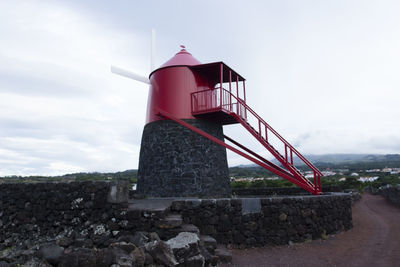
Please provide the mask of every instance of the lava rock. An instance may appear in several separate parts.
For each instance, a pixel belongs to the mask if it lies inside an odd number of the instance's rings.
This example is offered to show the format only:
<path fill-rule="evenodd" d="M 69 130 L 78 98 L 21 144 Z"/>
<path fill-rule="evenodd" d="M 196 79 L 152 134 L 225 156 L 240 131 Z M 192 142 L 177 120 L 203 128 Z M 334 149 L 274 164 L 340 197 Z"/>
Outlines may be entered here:
<path fill-rule="evenodd" d="M 36 258 L 33 258 L 31 259 L 22 265 L 22 267 L 51 267 L 54 266 L 50 264 L 44 260 L 40 260 Z"/>
<path fill-rule="evenodd" d="M 61 258 L 60 263 L 56 266 L 61 267 L 72 267 L 79 266 L 79 260 L 77 254 L 73 253 L 68 253 L 70 254 L 66 254 Z"/>
<path fill-rule="evenodd" d="M 174 254 L 176 259 L 181 263 L 188 259 L 189 258 L 197 255 L 200 253 L 199 246 L 200 240 L 197 234 L 186 232 L 181 232 L 183 233 L 179 233 L 176 237 L 171 239 L 166 242 L 166 244 L 170 246 Z"/>
<path fill-rule="evenodd" d="M 193 267 L 204 267 L 205 265 L 205 258 L 201 255 L 195 255 L 197 256 L 193 256 L 185 260 L 183 264 L 181 264 L 182 266 Z"/>
<path fill-rule="evenodd" d="M 145 265 L 152 265 L 154 262 L 153 258 L 150 254 L 145 252 Z"/>
<path fill-rule="evenodd" d="M 279 220 L 282 221 L 286 221 L 288 216 L 286 215 L 288 214 L 282 213 L 279 215 Z"/>
<path fill-rule="evenodd" d="M 57 265 L 60 261 L 61 257 L 63 256 L 64 248 L 61 247 L 55 244 L 47 244 L 49 245 L 45 245 L 39 248 L 39 250 L 37 254 L 40 258 L 44 259 L 53 265 Z"/>
<path fill-rule="evenodd" d="M 96 267 L 97 265 L 97 257 L 95 251 L 91 249 L 85 248 L 78 248 L 67 254 L 64 254 L 60 261 L 60 262 L 57 267 L 71 267 L 75 266 L 80 267 Z"/>
<path fill-rule="evenodd" d="M 75 247 L 80 247 L 89 248 L 93 247 L 93 241 L 91 239 L 81 238 L 76 238 L 73 244 L 74 244 Z"/>
<path fill-rule="evenodd" d="M 66 247 L 70 246 L 73 242 L 72 238 L 67 237 L 63 236 L 65 237 L 62 237 L 56 241 L 57 245 L 58 245 L 65 248 Z"/>
<path fill-rule="evenodd" d="M 144 251 L 144 248 L 135 248 L 132 252 L 133 256 L 134 255 L 136 263 L 139 266 L 144 266 L 144 265 L 146 261 L 146 255 Z"/>
<path fill-rule="evenodd" d="M 97 250 L 96 257 L 96 263 L 98 267 L 108 267 L 112 264 L 114 259 L 114 255 L 113 250 L 109 248 L 105 248 L 98 251 Z"/>
<path fill-rule="evenodd" d="M 131 243 L 121 242 L 116 242 L 118 243 L 114 243 L 110 244 L 110 248 L 113 248 L 122 250 L 126 252 L 126 253 L 130 253 L 136 249 L 136 247 L 135 245 Z"/>
<path fill-rule="evenodd" d="M 145 246 L 146 251 L 151 255 L 153 259 L 156 263 L 163 264 L 167 266 L 175 266 L 178 264 L 177 260 L 176 260 L 172 250 L 165 242 L 161 241 L 154 241 L 147 243 Z"/>
<path fill-rule="evenodd" d="M 161 240 L 157 233 L 155 232 L 153 232 L 149 234 L 149 241 L 161 241 Z"/>
<path fill-rule="evenodd" d="M 114 254 L 114 262 L 119 265 L 117 266 L 126 267 L 130 267 L 134 266 L 135 260 L 135 255 L 134 257 L 133 253 L 127 253 L 126 251 L 117 248 L 113 250 Z"/>
<path fill-rule="evenodd" d="M 231 252 L 224 247 L 220 246 L 222 247 L 218 247 L 215 251 L 215 255 L 218 257 L 219 261 L 220 261 L 224 263 L 228 263 L 232 262 L 232 256 Z"/>
<path fill-rule="evenodd" d="M 201 235 L 200 238 L 200 244 L 206 248 L 212 254 L 217 247 L 217 242 L 213 237 L 206 235 Z"/>
<path fill-rule="evenodd" d="M 140 232 L 136 232 L 131 241 L 131 243 L 135 244 L 138 247 L 143 247 L 149 240 L 148 234 L 147 232 L 143 232 L 139 231 Z"/>

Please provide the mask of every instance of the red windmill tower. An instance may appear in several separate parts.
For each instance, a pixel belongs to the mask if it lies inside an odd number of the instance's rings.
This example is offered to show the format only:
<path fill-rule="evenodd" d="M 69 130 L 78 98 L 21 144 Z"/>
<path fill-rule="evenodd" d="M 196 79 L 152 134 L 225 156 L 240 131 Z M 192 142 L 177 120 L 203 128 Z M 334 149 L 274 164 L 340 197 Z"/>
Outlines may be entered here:
<path fill-rule="evenodd" d="M 227 148 L 268 170 L 314 194 L 321 194 L 321 172 L 282 137 L 252 109 L 246 103 L 245 79 L 223 62 L 218 62 L 202 64 L 182 47 L 182 50 L 156 70 L 152 71 L 149 77 L 150 89 L 147 110 L 147 117 L 142 139 L 138 175 L 138 192 L 144 195 L 156 197 L 203 196 L 230 196 L 230 185 L 226 153 Z M 280 162 L 280 166 L 269 161 L 223 133 L 223 125 L 239 123 Z M 294 165 L 294 158 L 301 160 L 313 172 L 313 179 L 309 181 Z M 125 71 L 114 71 L 127 77 Z M 231 144 L 225 143 L 227 139 Z"/>

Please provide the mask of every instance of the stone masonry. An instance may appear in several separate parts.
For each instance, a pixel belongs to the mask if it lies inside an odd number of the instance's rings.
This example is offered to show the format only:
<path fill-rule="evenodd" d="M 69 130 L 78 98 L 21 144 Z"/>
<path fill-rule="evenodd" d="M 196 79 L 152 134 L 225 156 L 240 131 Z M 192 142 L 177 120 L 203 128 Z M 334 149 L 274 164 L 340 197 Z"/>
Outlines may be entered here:
<path fill-rule="evenodd" d="M 182 221 L 186 231 L 196 226 L 202 235 L 213 236 L 219 243 L 232 244 L 244 247 L 287 244 L 291 242 L 300 242 L 310 239 L 320 238 L 325 235 L 352 228 L 351 194 L 341 193 L 326 193 L 321 196 L 308 195 L 304 196 L 247 197 L 211 199 L 152 199 L 132 200 L 128 203 L 111 204 L 107 200 L 113 191 L 113 184 L 105 182 L 74 182 L 70 183 L 8 184 L 0 184 L 0 239 L 5 247 L 11 245 L 21 238 L 33 241 L 42 236 L 56 237 L 69 236 L 77 243 L 92 244 L 99 247 L 107 246 L 113 239 L 124 233 L 139 231 L 156 232 L 163 238 L 169 239 L 178 233 L 169 231 L 169 226 L 165 228 L 165 220 L 170 223 Z M 162 209 L 155 209 L 155 200 L 162 204 Z M 139 201 L 140 206 L 147 208 L 136 208 L 135 201 Z"/>
<path fill-rule="evenodd" d="M 142 139 L 139 164 L 137 192 L 143 196 L 158 197 L 229 197 L 231 193 L 226 153 L 225 148 L 179 124 L 170 120 L 163 120 L 150 123 L 145 126 Z M 193 125 L 222 140 L 223 140 L 223 130 L 221 125 L 213 122 L 202 120 L 185 120 Z"/>
<path fill-rule="evenodd" d="M 400 206 L 400 184 L 399 184 L 395 186 L 391 185 L 387 185 L 380 188 L 380 193 L 389 201 L 396 205 Z"/>
<path fill-rule="evenodd" d="M 313 239 L 322 238 L 327 235 L 352 228 L 352 214 L 351 209 L 352 199 L 351 194 L 343 193 L 327 193 L 326 195 L 316 196 L 311 195 L 301 196 L 283 196 L 265 197 L 218 199 L 197 199 L 175 200 L 172 204 L 172 211 L 178 212 L 182 215 L 184 222 L 196 225 L 202 234 L 213 236 L 219 243 L 232 244 L 241 247 L 247 247 L 271 245 L 283 245 L 292 242 L 302 242 Z"/>

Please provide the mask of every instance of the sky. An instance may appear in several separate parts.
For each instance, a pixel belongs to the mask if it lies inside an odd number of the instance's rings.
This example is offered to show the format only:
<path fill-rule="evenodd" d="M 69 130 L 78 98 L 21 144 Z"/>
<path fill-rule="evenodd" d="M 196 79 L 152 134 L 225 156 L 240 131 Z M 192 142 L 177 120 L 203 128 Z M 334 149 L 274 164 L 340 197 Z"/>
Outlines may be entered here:
<path fill-rule="evenodd" d="M 148 76 L 150 72 L 150 55 L 151 29 L 156 29 L 156 66 L 160 66 L 180 50 L 179 46 L 183 44 L 192 55 L 203 63 L 222 61 L 246 78 L 247 104 L 303 154 L 350 153 L 362 153 L 377 154 L 400 153 L 400 15 L 400 2 L 383 0 L 265 1 L 113 1 L 1 0 L 0 8 L 0 175 L 57 175 L 74 172 L 112 172 L 138 168 L 141 137 L 145 121 L 148 85 L 110 73 L 111 64 Z M 268 154 L 238 126 L 228 126 L 223 128 L 226 134 L 269 158 Z M 247 160 L 228 151 L 228 165 L 249 164 Z"/>

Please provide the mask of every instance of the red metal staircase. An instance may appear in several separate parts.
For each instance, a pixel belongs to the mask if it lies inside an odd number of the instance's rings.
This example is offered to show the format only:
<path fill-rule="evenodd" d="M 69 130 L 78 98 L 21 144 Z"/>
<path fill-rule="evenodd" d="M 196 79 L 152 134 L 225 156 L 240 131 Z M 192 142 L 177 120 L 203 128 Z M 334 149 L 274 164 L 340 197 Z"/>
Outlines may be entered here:
<path fill-rule="evenodd" d="M 247 105 L 245 99 L 244 79 L 236 73 L 236 81 L 232 82 L 232 70 L 222 63 L 218 63 L 221 67 L 219 86 L 213 89 L 205 90 L 192 93 L 191 98 L 192 115 L 196 117 L 215 121 L 224 125 L 229 124 L 239 123 L 261 143 L 279 162 L 281 166 L 273 163 L 229 137 L 225 136 L 223 137 L 237 147 L 228 144 L 221 140 L 162 110 L 158 109 L 158 114 L 169 119 L 173 120 L 223 146 L 297 185 L 314 194 L 322 194 L 321 185 L 321 179 L 322 173 L 269 125 L 252 109 Z M 308 167 L 313 177 L 311 182 L 303 173 L 295 167 L 294 162 L 295 156 Z M 243 82 L 243 100 L 239 96 L 239 81 Z M 229 90 L 225 89 L 222 84 L 229 82 Z M 236 84 L 236 94 L 234 94 L 232 88 Z M 227 68 L 229 72 L 224 72 Z"/>
<path fill-rule="evenodd" d="M 256 129 L 248 123 L 246 119 L 237 115 L 235 112 L 230 114 L 239 122 L 278 160 L 290 173 L 308 189 L 311 189 L 311 192 L 321 193 L 321 184 L 320 177 L 324 175 L 310 162 L 302 155 L 288 142 L 280 135 L 268 124 L 249 107 L 245 103 L 239 99 L 239 103 L 245 107 L 245 113 L 250 114 L 257 118 L 258 124 L 258 129 Z M 313 173 L 314 183 L 312 183 L 295 167 L 293 158 L 293 154 L 298 157 L 301 161 L 311 169 Z M 269 143 L 268 138 L 268 133 L 274 135 L 283 144 L 284 150 L 284 156 L 274 147 Z M 263 133 L 262 128 L 265 128 Z"/>
<path fill-rule="evenodd" d="M 243 117 L 233 111 L 229 113 L 233 117 L 265 147 L 280 163 L 284 167 L 289 171 L 299 186 L 315 194 L 321 194 L 321 184 L 320 177 L 324 175 L 287 141 L 280 135 L 254 111 L 245 103 L 240 99 L 238 99 L 239 106 L 243 106 L 245 113 L 248 116 Z M 303 163 L 309 167 L 313 174 L 313 183 L 308 180 L 294 165 L 294 155 L 297 156 Z M 268 139 L 271 135 L 275 136 L 283 146 L 283 155 L 270 143 Z M 256 125 L 251 125 L 246 118 L 250 115 L 256 118 Z M 289 180 L 293 182 L 293 178 Z"/>

